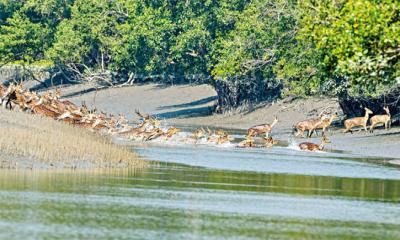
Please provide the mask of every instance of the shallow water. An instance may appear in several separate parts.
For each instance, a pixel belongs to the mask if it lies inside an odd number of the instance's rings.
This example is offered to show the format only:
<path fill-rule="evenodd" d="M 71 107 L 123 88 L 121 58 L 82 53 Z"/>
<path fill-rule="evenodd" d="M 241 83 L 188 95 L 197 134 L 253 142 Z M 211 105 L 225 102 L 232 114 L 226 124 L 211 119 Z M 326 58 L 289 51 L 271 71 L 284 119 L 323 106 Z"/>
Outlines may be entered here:
<path fill-rule="evenodd" d="M 384 239 L 400 238 L 400 169 L 383 163 L 383 159 L 367 159 L 343 153 L 306 153 L 283 147 L 268 149 L 250 149 L 222 148 L 206 146 L 177 146 L 143 145 L 134 147 L 145 158 L 153 160 L 148 168 L 138 170 L 59 172 L 0 170 L 0 238 L 16 239 L 63 238 L 108 239 L 112 238 L 161 239 L 217 239 L 314 238 L 351 239 L 355 238 Z"/>

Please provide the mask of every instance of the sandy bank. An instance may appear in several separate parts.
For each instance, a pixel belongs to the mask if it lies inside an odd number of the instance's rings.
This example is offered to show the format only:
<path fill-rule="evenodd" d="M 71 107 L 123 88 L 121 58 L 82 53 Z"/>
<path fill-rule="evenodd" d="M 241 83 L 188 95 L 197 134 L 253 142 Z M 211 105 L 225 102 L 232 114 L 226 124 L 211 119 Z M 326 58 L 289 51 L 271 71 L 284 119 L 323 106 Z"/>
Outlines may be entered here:
<path fill-rule="evenodd" d="M 240 133 L 244 133 L 246 129 L 254 125 L 272 121 L 274 115 L 277 115 L 280 120 L 273 132 L 276 138 L 282 141 L 291 141 L 292 124 L 308 118 L 317 116 L 324 109 L 331 113 L 335 112 L 342 113 L 335 98 L 315 98 L 290 100 L 286 99 L 278 101 L 273 104 L 266 104 L 255 107 L 250 111 L 225 114 L 212 114 L 211 110 L 216 100 L 216 92 L 209 85 L 201 85 L 193 86 L 189 85 L 167 86 L 169 87 L 152 84 L 129 87 L 107 89 L 96 92 L 84 93 L 91 87 L 82 85 L 74 86 L 63 89 L 63 95 L 76 102 L 86 101 L 89 105 L 93 103 L 95 98 L 96 107 L 107 112 L 116 114 L 122 112 L 132 116 L 134 109 L 153 114 L 169 123 L 180 126 L 205 126 L 235 129 Z M 357 132 L 353 134 L 342 134 L 338 128 L 329 133 L 331 141 L 327 148 L 346 151 L 365 156 L 369 156 L 393 158 L 400 158 L 400 129 L 394 128 L 389 131 L 378 129 L 373 134 L 362 132 Z M 295 138 L 294 142 L 305 141 L 301 138 Z M 319 138 L 314 138 L 310 141 L 319 142 Z M 341 124 L 342 118 L 335 124 Z"/>

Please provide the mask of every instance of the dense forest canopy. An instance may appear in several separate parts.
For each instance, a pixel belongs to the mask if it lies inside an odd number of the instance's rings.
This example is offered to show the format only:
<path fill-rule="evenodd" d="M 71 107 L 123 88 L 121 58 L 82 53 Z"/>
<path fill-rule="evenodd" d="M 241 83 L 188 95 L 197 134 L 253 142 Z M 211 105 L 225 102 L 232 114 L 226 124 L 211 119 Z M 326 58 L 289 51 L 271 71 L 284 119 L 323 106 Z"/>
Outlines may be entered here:
<path fill-rule="evenodd" d="M 112 85 L 134 76 L 141 78 L 156 76 L 158 81 L 185 81 L 191 78 L 206 80 L 215 86 L 223 104 L 235 107 L 247 100 L 258 101 L 287 95 L 340 94 L 351 96 L 377 96 L 399 87 L 400 78 L 400 1 L 396 0 L 188 0 L 28 0 L 22 1 L 0 0 L 0 64 L 44 65 L 53 70 L 55 75 L 74 81 L 102 81 Z"/>

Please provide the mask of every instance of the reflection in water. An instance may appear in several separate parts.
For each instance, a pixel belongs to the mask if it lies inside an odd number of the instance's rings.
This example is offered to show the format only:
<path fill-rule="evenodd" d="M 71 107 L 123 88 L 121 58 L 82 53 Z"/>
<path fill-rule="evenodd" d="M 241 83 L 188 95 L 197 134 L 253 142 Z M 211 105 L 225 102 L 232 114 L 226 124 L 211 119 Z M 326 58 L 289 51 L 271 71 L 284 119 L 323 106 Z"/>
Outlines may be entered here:
<path fill-rule="evenodd" d="M 134 171 L 122 170 L 105 172 L 31 171 L 19 171 L 1 170 L 0 175 L 0 238 L 28 239 L 45 238 L 106 238 L 173 239 L 202 238 L 206 239 L 237 238 L 348 238 L 394 238 L 400 235 L 400 181 L 396 179 L 349 178 L 333 176 L 313 176 L 277 173 L 260 173 L 210 169 L 170 163 L 153 162 L 149 168 Z"/>

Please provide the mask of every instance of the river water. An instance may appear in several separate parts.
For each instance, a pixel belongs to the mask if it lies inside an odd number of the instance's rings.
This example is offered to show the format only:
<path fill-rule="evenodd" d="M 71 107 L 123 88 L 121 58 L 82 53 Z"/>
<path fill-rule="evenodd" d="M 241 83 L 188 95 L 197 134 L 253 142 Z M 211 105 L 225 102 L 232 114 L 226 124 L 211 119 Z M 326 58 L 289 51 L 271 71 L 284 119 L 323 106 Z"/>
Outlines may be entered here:
<path fill-rule="evenodd" d="M 369 159 L 347 153 L 305 153 L 286 147 L 277 147 L 270 149 L 239 149 L 230 147 L 141 145 L 133 147 L 141 156 L 152 161 L 147 168 L 134 170 L 90 171 L 0 170 L 0 239 L 7 239 L 176 239 L 265 239 L 269 238 L 288 239 L 359 239 L 400 239 L 400 168 L 386 164 L 384 159 Z"/>

